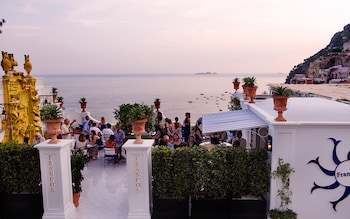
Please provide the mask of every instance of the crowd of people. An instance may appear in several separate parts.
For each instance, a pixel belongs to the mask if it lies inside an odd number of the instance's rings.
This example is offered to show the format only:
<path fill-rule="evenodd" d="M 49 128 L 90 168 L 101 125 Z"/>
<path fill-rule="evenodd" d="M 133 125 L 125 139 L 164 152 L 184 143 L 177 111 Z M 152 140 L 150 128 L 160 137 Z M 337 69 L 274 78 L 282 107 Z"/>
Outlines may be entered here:
<path fill-rule="evenodd" d="M 246 139 L 242 137 L 242 130 L 225 131 L 214 133 L 206 134 L 202 132 L 202 117 L 198 118 L 194 126 L 191 126 L 191 114 L 188 112 L 185 113 L 185 118 L 182 125 L 179 121 L 179 117 L 175 117 L 174 122 L 169 118 L 165 117 L 162 112 L 158 111 L 157 110 L 155 118 L 155 134 L 153 137 L 154 141 L 153 146 L 157 146 L 162 145 L 170 147 L 174 149 L 178 147 L 189 147 L 198 146 L 205 142 L 209 142 L 213 144 L 217 144 L 221 143 L 226 142 L 234 147 L 239 147 L 246 148 Z"/>
<path fill-rule="evenodd" d="M 191 125 L 191 114 L 188 112 L 185 113 L 185 118 L 182 124 L 179 122 L 179 118 L 175 117 L 173 123 L 172 119 L 165 117 L 162 112 L 156 110 L 154 120 L 154 125 L 153 146 L 165 145 L 172 148 L 173 150 L 178 147 L 191 147 L 198 146 L 206 142 L 217 145 L 221 143 L 225 142 L 234 147 L 239 147 L 246 148 L 247 144 L 246 139 L 242 137 L 242 131 L 240 130 L 224 131 L 210 134 L 202 132 L 202 117 L 197 119 L 194 126 Z M 106 122 L 105 118 L 101 116 L 101 121 L 97 122 L 90 119 L 90 118 L 87 114 L 82 124 L 73 129 L 73 124 L 76 123 L 76 119 L 71 122 L 69 118 L 65 118 L 61 126 L 61 133 L 60 138 L 65 139 L 75 139 L 74 149 L 83 149 L 93 160 L 98 159 L 98 151 L 101 145 L 107 148 L 114 148 L 119 159 L 125 159 L 122 155 L 122 147 L 125 137 L 124 131 L 120 129 L 120 124 L 112 125 Z M 35 134 L 34 144 L 36 144 L 44 141 L 46 139 L 39 133 Z"/>
<path fill-rule="evenodd" d="M 64 119 L 61 125 L 61 133 L 59 137 L 61 139 L 73 139 L 75 140 L 73 149 L 80 149 L 84 150 L 86 154 L 94 160 L 98 159 L 98 153 L 99 149 L 104 147 L 109 148 L 115 148 L 115 151 L 118 156 L 118 159 L 125 159 L 122 155 L 122 145 L 125 138 L 125 132 L 119 128 L 119 123 L 113 126 L 109 123 L 107 123 L 104 117 L 101 117 L 101 121 L 97 122 L 90 119 L 90 116 L 87 115 L 81 125 L 72 125 L 77 121 L 75 120 L 71 121 L 67 118 Z M 45 139 L 38 131 L 35 135 L 34 144 L 37 144 L 46 140 Z"/>

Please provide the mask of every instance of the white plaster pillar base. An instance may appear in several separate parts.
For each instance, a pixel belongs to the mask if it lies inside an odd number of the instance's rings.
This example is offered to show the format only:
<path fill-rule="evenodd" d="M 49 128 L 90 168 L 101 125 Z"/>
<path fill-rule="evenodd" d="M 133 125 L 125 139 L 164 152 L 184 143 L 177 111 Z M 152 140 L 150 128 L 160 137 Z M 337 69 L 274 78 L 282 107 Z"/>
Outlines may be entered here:
<path fill-rule="evenodd" d="M 64 219 L 68 218 L 75 213 L 75 208 L 73 204 L 72 189 L 71 164 L 70 158 L 71 154 L 71 146 L 74 141 L 72 140 L 61 140 L 56 144 L 48 144 L 48 140 L 34 146 L 39 149 L 40 157 L 40 163 L 42 184 L 43 202 L 44 210 L 43 219 Z"/>
<path fill-rule="evenodd" d="M 143 144 L 133 144 L 134 139 L 130 139 L 122 146 L 127 152 L 127 161 L 128 183 L 128 202 L 129 206 L 128 219 L 151 219 L 150 209 L 151 197 L 151 151 L 153 140 L 144 140 Z"/>

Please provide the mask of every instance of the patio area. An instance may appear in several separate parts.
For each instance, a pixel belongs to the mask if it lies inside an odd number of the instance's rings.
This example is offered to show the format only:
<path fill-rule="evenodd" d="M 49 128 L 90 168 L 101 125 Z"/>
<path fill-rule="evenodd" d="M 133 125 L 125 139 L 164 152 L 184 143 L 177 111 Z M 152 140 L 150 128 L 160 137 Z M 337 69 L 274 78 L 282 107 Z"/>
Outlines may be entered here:
<path fill-rule="evenodd" d="M 80 203 L 76 210 L 76 215 L 71 219 L 110 219 L 115 218 L 122 219 L 126 219 L 128 214 L 128 190 L 127 177 L 126 160 L 119 161 L 116 165 L 110 164 L 104 166 L 104 161 L 103 154 L 99 153 L 99 159 L 90 161 L 85 168 L 83 172 L 84 176 L 84 179 L 82 183 L 82 192 L 80 198 Z"/>

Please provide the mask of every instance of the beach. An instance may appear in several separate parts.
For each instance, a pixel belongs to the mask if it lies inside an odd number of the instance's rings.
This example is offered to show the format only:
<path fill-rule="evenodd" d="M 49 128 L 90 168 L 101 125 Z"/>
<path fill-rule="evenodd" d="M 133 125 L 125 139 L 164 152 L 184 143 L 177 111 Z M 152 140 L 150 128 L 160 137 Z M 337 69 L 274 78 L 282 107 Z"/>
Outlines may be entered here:
<path fill-rule="evenodd" d="M 70 75 L 51 75 L 47 74 L 34 76 L 42 79 L 45 86 L 50 86 L 58 88 L 58 96 L 63 96 L 64 108 L 72 108 L 80 110 L 80 106 L 79 102 L 80 98 L 85 97 L 87 102 L 87 110 L 93 117 L 99 120 L 103 115 L 112 125 L 116 122 L 113 112 L 120 105 L 124 103 L 133 103 L 137 102 L 152 105 L 156 97 L 160 98 L 161 104 L 160 111 L 173 120 L 177 116 L 180 122 L 184 120 L 186 112 L 191 112 L 192 123 L 204 114 L 222 111 L 228 111 L 228 105 L 230 98 L 234 92 L 232 81 L 237 77 L 241 79 L 252 76 L 256 77 L 258 87 L 257 94 L 269 93 L 267 84 L 272 83 L 284 83 L 287 75 L 275 73 L 276 74 L 259 74 L 255 75 L 239 74 L 196 75 L 194 74 L 119 74 L 109 75 L 105 74 L 85 75 L 78 74 Z M 242 93 L 242 87 L 237 91 Z"/>

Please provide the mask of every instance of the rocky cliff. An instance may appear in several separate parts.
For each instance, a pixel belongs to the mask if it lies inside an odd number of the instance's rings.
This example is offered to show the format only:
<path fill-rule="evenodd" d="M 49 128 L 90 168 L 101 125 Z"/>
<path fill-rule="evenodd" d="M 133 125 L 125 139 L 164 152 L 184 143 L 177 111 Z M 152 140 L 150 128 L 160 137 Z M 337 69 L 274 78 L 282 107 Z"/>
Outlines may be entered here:
<path fill-rule="evenodd" d="M 320 51 L 306 59 L 304 59 L 304 62 L 297 65 L 293 67 L 286 79 L 285 83 L 289 83 L 290 79 L 296 74 L 305 74 L 311 62 L 313 62 L 319 58 L 319 57 L 327 55 L 333 52 L 341 51 L 344 43 L 350 40 L 350 24 L 349 24 L 344 27 L 342 31 L 335 33 L 330 42 L 326 47 L 320 50 Z M 329 63 L 329 67 L 331 67 L 333 63 Z"/>

